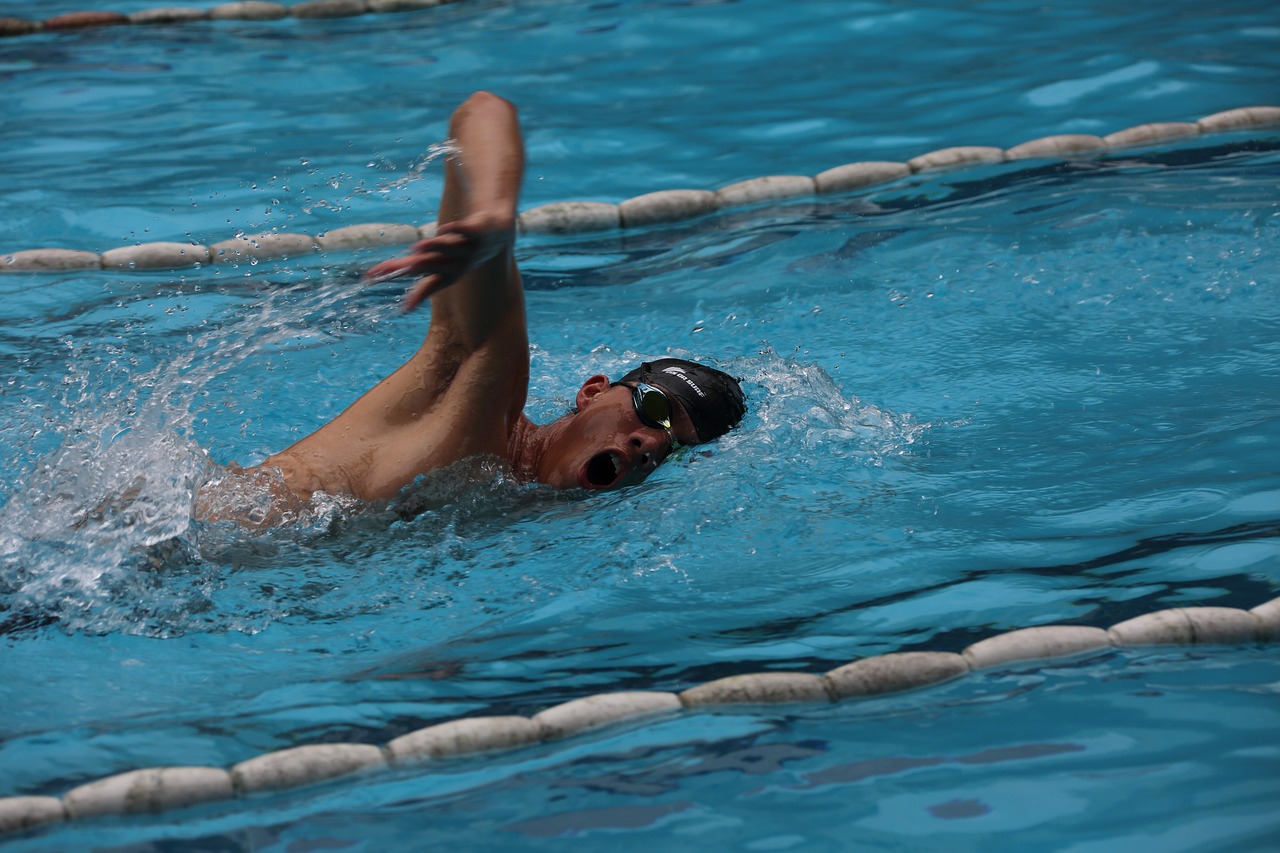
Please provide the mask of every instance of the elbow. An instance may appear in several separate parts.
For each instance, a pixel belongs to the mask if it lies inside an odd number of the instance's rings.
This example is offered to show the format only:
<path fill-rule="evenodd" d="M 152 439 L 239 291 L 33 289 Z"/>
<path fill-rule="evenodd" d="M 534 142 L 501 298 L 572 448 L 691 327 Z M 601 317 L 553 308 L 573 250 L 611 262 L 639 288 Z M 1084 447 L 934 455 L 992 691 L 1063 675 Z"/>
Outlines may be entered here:
<path fill-rule="evenodd" d="M 477 91 L 468 97 L 454 112 L 450 120 L 449 135 L 456 140 L 462 139 L 466 130 L 473 129 L 484 131 L 488 135 L 498 131 L 504 135 L 514 134 L 518 137 L 518 119 L 515 105 L 508 101 L 487 91 Z"/>
<path fill-rule="evenodd" d="M 487 90 L 479 90 L 472 93 L 467 99 L 466 103 L 479 105 L 484 104 L 488 104 L 513 108 L 515 107 L 511 102 Z"/>
<path fill-rule="evenodd" d="M 485 114 L 502 113 L 512 116 L 516 115 L 516 108 L 513 103 L 489 91 L 481 90 L 475 92 L 468 97 L 458 109 L 458 113 L 481 113 Z"/>

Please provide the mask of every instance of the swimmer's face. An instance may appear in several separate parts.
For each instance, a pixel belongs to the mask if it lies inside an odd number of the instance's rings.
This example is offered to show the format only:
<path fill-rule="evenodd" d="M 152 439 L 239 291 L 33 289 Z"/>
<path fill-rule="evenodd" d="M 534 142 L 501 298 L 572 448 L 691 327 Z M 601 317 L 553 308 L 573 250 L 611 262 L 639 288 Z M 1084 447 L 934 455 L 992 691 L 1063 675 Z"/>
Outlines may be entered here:
<path fill-rule="evenodd" d="M 561 488 L 612 489 L 641 482 L 671 454 L 673 438 L 679 445 L 697 444 L 697 436 L 690 420 L 678 403 L 671 403 L 671 430 L 648 424 L 637 407 L 634 388 L 626 386 L 610 386 L 607 377 L 597 374 L 586 381 L 577 395 L 578 412 L 567 417 L 540 461 L 537 479 Z"/>

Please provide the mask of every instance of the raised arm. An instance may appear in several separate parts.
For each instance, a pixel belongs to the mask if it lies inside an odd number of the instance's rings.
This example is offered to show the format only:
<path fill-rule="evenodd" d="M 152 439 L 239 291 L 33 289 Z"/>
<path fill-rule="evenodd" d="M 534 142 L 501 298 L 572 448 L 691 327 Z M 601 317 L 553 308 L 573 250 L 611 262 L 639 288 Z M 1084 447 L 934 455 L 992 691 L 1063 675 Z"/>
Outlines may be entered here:
<path fill-rule="evenodd" d="M 513 253 L 517 199 L 523 172 L 524 151 L 514 106 L 487 92 L 470 96 L 453 114 L 450 132 L 456 147 L 448 160 L 436 235 L 413 246 L 405 256 L 377 265 L 367 274 L 378 281 L 406 275 L 420 276 L 405 298 L 406 309 L 431 299 L 431 319 L 424 342 L 412 357 L 326 425 L 261 465 L 279 468 L 292 492 L 305 501 L 316 491 L 353 494 L 362 498 L 388 498 L 418 475 L 479 454 L 508 456 L 511 433 L 520 421 L 527 391 L 529 356 L 523 292 Z"/>
<path fill-rule="evenodd" d="M 485 91 L 471 95 L 452 115 L 449 134 L 455 146 L 446 163 L 446 180 L 435 236 L 415 244 L 407 255 L 372 267 L 367 276 L 380 281 L 412 274 L 421 277 L 405 296 L 404 307 L 409 311 L 431 298 L 434 326 L 443 321 L 457 333 L 468 350 L 486 341 L 496 322 L 513 307 L 523 316 L 523 296 L 511 253 L 515 231 L 516 207 L 524 166 L 524 151 L 515 108 L 509 102 Z"/>

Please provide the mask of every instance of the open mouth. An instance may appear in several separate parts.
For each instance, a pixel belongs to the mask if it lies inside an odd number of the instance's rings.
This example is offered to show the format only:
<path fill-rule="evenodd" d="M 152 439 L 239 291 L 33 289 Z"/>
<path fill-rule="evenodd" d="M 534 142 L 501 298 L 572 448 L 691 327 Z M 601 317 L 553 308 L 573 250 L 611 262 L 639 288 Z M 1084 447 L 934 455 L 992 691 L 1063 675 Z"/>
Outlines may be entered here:
<path fill-rule="evenodd" d="M 610 488 L 617 484 L 627 473 L 628 467 L 621 454 L 615 451 L 603 451 L 593 456 L 587 463 L 581 478 L 582 484 L 585 488 L 596 489 L 605 489 Z"/>

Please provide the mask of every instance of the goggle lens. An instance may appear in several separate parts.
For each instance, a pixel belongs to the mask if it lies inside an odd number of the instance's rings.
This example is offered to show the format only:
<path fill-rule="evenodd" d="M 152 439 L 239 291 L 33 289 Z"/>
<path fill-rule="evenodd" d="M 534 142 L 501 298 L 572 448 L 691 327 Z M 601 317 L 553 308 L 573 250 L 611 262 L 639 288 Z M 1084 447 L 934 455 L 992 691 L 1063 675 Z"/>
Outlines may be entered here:
<path fill-rule="evenodd" d="M 670 453 L 674 453 L 684 446 L 673 435 L 671 420 L 672 412 L 670 400 L 660 388 L 643 383 L 638 383 L 634 386 L 632 396 L 634 408 L 641 422 L 647 426 L 664 430 L 667 434 L 670 444 Z"/>
<path fill-rule="evenodd" d="M 646 425 L 667 430 L 671 430 L 671 409 L 669 400 L 662 391 L 654 387 L 640 382 L 633 391 L 633 403 L 640 418 Z"/>

